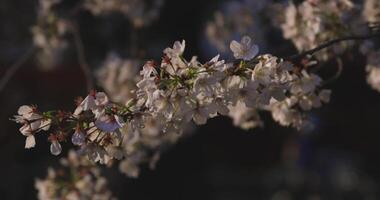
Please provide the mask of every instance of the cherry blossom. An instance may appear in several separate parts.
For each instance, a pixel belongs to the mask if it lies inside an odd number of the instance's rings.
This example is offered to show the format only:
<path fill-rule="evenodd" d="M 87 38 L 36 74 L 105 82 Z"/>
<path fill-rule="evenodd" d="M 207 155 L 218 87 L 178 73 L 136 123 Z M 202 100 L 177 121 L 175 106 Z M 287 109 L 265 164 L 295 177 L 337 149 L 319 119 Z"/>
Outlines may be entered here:
<path fill-rule="evenodd" d="M 234 40 L 231 42 L 230 47 L 230 48 L 234 54 L 234 57 L 237 59 L 250 60 L 256 56 L 258 54 L 259 50 L 258 46 L 254 44 L 252 44 L 251 38 L 247 36 L 245 36 L 241 39 L 240 43 Z"/>

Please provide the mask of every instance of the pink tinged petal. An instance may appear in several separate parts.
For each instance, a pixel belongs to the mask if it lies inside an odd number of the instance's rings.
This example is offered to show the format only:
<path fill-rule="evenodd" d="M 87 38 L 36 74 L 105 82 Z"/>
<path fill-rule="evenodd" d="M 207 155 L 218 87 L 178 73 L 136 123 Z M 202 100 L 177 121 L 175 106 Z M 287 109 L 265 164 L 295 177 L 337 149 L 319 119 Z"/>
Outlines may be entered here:
<path fill-rule="evenodd" d="M 50 150 L 51 154 L 55 155 L 55 156 L 59 155 L 62 151 L 62 148 L 59 142 L 57 141 L 53 141 L 50 146 Z"/>
<path fill-rule="evenodd" d="M 29 135 L 26 139 L 25 144 L 25 148 L 28 149 L 32 148 L 34 147 L 36 143 L 35 141 L 35 137 L 33 135 Z"/>
<path fill-rule="evenodd" d="M 173 49 L 176 54 L 180 55 L 184 52 L 185 48 L 185 40 L 182 40 L 181 44 L 179 41 L 176 41 L 173 46 Z"/>
<path fill-rule="evenodd" d="M 104 105 L 108 104 L 109 101 L 107 95 L 103 92 L 98 92 L 96 95 L 95 104 L 98 106 L 104 106 Z"/>
<path fill-rule="evenodd" d="M 80 115 L 83 111 L 83 107 L 82 106 L 78 106 L 75 110 L 73 114 L 75 115 L 73 116 L 76 116 Z"/>
<path fill-rule="evenodd" d="M 241 44 L 247 47 L 250 47 L 251 45 L 251 38 L 248 36 L 244 36 L 243 38 L 242 36 L 241 43 Z"/>
<path fill-rule="evenodd" d="M 218 62 L 218 60 L 220 56 L 219 54 L 217 55 L 208 62 L 214 63 Z"/>
<path fill-rule="evenodd" d="M 153 75 L 157 75 L 157 71 L 156 70 L 153 66 L 149 65 L 147 65 L 147 64 L 143 66 L 143 70 L 140 71 L 140 75 L 142 75 L 144 79 L 146 78 L 150 78 L 152 74 Z"/>
<path fill-rule="evenodd" d="M 240 55 L 242 51 L 241 44 L 234 40 L 230 43 L 230 48 L 233 53 L 234 53 L 234 57 L 238 59 L 242 58 L 241 57 L 241 55 Z"/>
<path fill-rule="evenodd" d="M 183 53 L 185 50 L 186 43 L 185 40 L 182 40 L 181 47 L 181 52 Z"/>
<path fill-rule="evenodd" d="M 89 95 L 83 100 L 83 101 L 80 106 L 81 106 L 84 111 L 90 110 L 94 108 L 96 104 L 95 105 L 95 100 L 93 96 Z"/>
<path fill-rule="evenodd" d="M 250 60 L 254 58 L 259 52 L 259 47 L 257 45 L 253 45 L 246 53 L 244 57 L 245 60 Z"/>
<path fill-rule="evenodd" d="M 30 127 L 29 124 L 24 124 L 19 130 L 24 136 L 28 136 L 31 135 L 32 132 Z"/>
<path fill-rule="evenodd" d="M 75 131 L 75 133 L 73 134 L 71 139 L 73 144 L 79 146 L 81 146 L 83 143 L 84 145 L 84 143 L 86 139 L 86 137 L 84 133 L 79 131 Z"/>
<path fill-rule="evenodd" d="M 26 121 L 22 116 L 16 115 L 14 117 L 14 121 L 17 123 L 25 124 L 26 122 Z"/>
<path fill-rule="evenodd" d="M 104 119 L 102 116 L 102 118 L 95 121 L 95 124 L 97 128 L 103 131 L 108 132 L 113 132 L 117 129 L 122 127 L 115 121 L 117 120 Z"/>
<path fill-rule="evenodd" d="M 48 120 L 41 120 L 40 128 L 45 131 L 49 130 L 50 129 L 51 119 L 46 119 Z"/>
<path fill-rule="evenodd" d="M 29 123 L 24 124 L 19 130 L 23 135 L 27 136 L 31 135 L 33 131 L 35 131 L 39 128 L 41 123 L 40 120 L 38 121 L 36 121 L 29 124 Z"/>
<path fill-rule="evenodd" d="M 18 114 L 27 119 L 31 117 L 33 113 L 33 108 L 30 106 L 25 105 L 21 106 L 18 110 Z"/>

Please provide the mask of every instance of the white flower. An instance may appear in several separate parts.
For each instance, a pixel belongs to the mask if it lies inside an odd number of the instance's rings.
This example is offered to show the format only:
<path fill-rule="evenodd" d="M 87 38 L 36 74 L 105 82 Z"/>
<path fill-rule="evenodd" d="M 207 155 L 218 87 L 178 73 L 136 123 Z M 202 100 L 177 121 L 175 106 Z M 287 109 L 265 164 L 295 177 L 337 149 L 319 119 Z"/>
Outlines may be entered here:
<path fill-rule="evenodd" d="M 312 92 L 316 89 L 316 87 L 320 85 L 322 81 L 320 77 L 314 74 L 308 74 L 304 69 L 302 72 L 302 78 L 298 80 L 292 85 L 291 92 L 295 94 L 306 94 Z"/>
<path fill-rule="evenodd" d="M 78 115 L 82 113 L 84 111 L 90 110 L 94 109 L 96 105 L 95 103 L 95 99 L 94 95 L 91 94 L 87 96 L 75 110 L 74 113 L 74 115 Z"/>
<path fill-rule="evenodd" d="M 241 42 L 240 43 L 234 40 L 230 43 L 230 48 L 234 54 L 234 57 L 237 59 L 250 60 L 256 56 L 258 54 L 259 50 L 258 46 L 254 44 L 251 43 L 251 38 L 248 36 L 244 36 L 241 40 Z"/>
<path fill-rule="evenodd" d="M 320 100 L 324 103 L 328 103 L 330 101 L 331 91 L 332 90 L 323 89 L 319 94 L 319 96 Z"/>
<path fill-rule="evenodd" d="M 163 91 L 159 90 L 157 90 L 154 94 L 154 100 L 151 106 L 151 111 L 155 112 L 152 114 L 155 116 L 159 115 L 163 116 L 168 120 L 169 120 L 173 117 L 175 110 L 174 102 L 171 101 L 171 99 L 164 96 Z"/>
<path fill-rule="evenodd" d="M 83 111 L 86 111 L 91 110 L 95 116 L 97 118 L 103 114 L 105 110 L 104 110 L 107 105 L 109 105 L 109 100 L 107 96 L 104 92 L 91 92 L 80 104 L 75 110 L 74 112 L 74 116 L 78 117 Z"/>
<path fill-rule="evenodd" d="M 374 89 L 378 91 L 380 91 L 380 68 L 378 67 L 373 67 L 369 68 L 369 66 L 367 72 L 368 70 L 367 80 L 368 84 Z"/>
<path fill-rule="evenodd" d="M 188 110 L 184 112 L 184 118 L 185 122 L 190 121 L 191 117 L 195 123 L 195 124 L 200 125 L 206 124 L 208 118 L 210 118 L 210 114 L 211 115 L 217 112 L 217 109 L 215 105 L 211 103 L 212 104 L 201 105 L 199 102 L 194 105 L 191 102 L 188 108 L 190 108 Z"/>
<path fill-rule="evenodd" d="M 223 72 L 224 69 L 225 71 L 225 61 L 223 60 L 218 60 L 220 56 L 219 53 L 218 55 L 212 58 L 207 64 L 208 64 L 212 65 L 208 68 L 218 71 Z"/>
<path fill-rule="evenodd" d="M 290 125 L 300 118 L 300 116 L 298 112 L 296 110 L 292 109 L 291 108 L 291 107 L 294 103 L 294 101 L 290 100 L 290 99 L 286 101 L 273 103 L 271 106 L 271 110 L 273 119 L 278 122 L 282 125 L 284 126 L 288 126 Z"/>
<path fill-rule="evenodd" d="M 158 74 L 157 71 L 151 63 L 147 62 L 143 67 L 144 68 L 140 71 L 140 75 L 142 75 L 144 79 L 149 78 L 153 75 L 154 75 L 154 76 Z"/>
<path fill-rule="evenodd" d="M 107 95 L 103 92 L 98 92 L 97 94 L 96 92 L 95 99 L 95 105 L 98 106 L 106 106 L 109 102 Z"/>
<path fill-rule="evenodd" d="M 380 51 L 372 51 L 368 54 L 367 59 L 367 63 L 366 70 L 368 74 L 367 75 L 367 81 L 370 86 L 374 89 L 378 91 L 380 91 Z"/>
<path fill-rule="evenodd" d="M 182 40 L 182 42 L 176 41 L 173 46 L 173 48 L 166 48 L 164 51 L 165 54 L 171 58 L 177 57 L 182 55 L 185 49 L 185 40 Z"/>
<path fill-rule="evenodd" d="M 22 116 L 23 118 L 27 119 L 31 118 L 34 112 L 34 111 L 33 107 L 26 105 L 21 106 L 18 110 L 18 115 Z"/>
<path fill-rule="evenodd" d="M 95 126 L 102 131 L 107 132 L 113 132 L 122 127 L 124 124 L 123 120 L 118 116 L 116 115 L 111 116 L 106 114 L 101 116 L 95 121 Z"/>
<path fill-rule="evenodd" d="M 15 121 L 24 125 L 18 130 L 25 136 L 26 136 L 25 148 L 29 149 L 30 148 L 34 147 L 36 143 L 35 140 L 34 134 L 42 130 L 48 130 L 50 127 L 51 120 L 50 119 L 46 119 L 41 115 L 37 113 L 35 108 L 31 106 L 23 105 L 25 106 L 21 106 L 18 110 L 18 114 L 19 115 L 15 116 Z"/>
<path fill-rule="evenodd" d="M 101 177 L 98 168 L 86 158 L 77 154 L 77 152 L 69 151 L 67 158 L 59 160 L 62 166 L 58 169 L 48 168 L 48 176 L 43 180 L 36 179 L 35 186 L 38 191 L 38 200 L 56 200 L 58 199 L 73 200 L 85 199 L 88 200 L 115 200 L 112 197 L 110 192 L 107 187 L 105 178 Z M 76 178 L 65 179 L 66 176 L 72 176 Z"/>
<path fill-rule="evenodd" d="M 238 101 L 235 106 L 229 105 L 228 107 L 229 111 L 228 116 L 232 117 L 233 123 L 234 125 L 244 129 L 249 129 L 254 128 L 258 126 L 262 126 L 263 124 L 256 110 L 251 108 L 247 107 L 244 102 L 240 101 Z"/>
<path fill-rule="evenodd" d="M 71 140 L 74 145 L 80 146 L 85 143 L 86 138 L 85 133 L 84 134 L 81 130 L 80 132 L 80 129 L 77 129 L 72 136 Z"/>
<path fill-rule="evenodd" d="M 249 81 L 245 87 L 243 88 L 238 90 L 238 96 L 240 101 L 244 102 L 247 107 L 254 108 L 257 104 L 256 105 L 256 101 L 258 97 L 257 87 L 258 89 L 258 83 L 254 81 Z"/>
<path fill-rule="evenodd" d="M 380 2 L 377 0 L 365 0 L 363 14 L 367 21 L 371 23 L 375 23 L 380 21 Z"/>
<path fill-rule="evenodd" d="M 273 70 L 272 68 L 267 66 L 260 62 L 255 67 L 255 68 L 252 73 L 252 80 L 254 80 L 262 84 L 266 85 L 270 83 L 271 81 L 271 77 L 273 74 Z"/>
<path fill-rule="evenodd" d="M 218 83 L 218 80 L 213 76 L 206 73 L 200 73 L 196 79 L 195 79 L 193 88 L 194 92 L 198 93 L 202 93 L 204 96 L 208 97 L 212 96 L 216 84 Z"/>

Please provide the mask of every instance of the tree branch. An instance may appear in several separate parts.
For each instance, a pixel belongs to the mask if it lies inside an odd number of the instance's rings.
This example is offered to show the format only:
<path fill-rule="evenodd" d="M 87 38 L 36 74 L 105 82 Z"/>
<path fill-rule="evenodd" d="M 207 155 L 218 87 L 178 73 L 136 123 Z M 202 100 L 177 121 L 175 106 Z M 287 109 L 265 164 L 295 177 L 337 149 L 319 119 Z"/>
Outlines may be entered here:
<path fill-rule="evenodd" d="M 339 57 L 336 58 L 337 63 L 336 68 L 337 66 L 337 70 L 333 76 L 328 79 L 323 81 L 322 86 L 324 86 L 333 82 L 337 79 L 339 78 L 343 71 L 343 62 L 341 58 Z"/>
<path fill-rule="evenodd" d="M 92 75 L 91 70 L 86 60 L 86 58 L 83 43 L 81 37 L 80 38 L 79 27 L 75 24 L 74 23 L 72 28 L 73 30 L 74 41 L 78 58 L 79 64 L 82 71 L 85 77 L 86 83 L 86 88 L 89 93 L 94 87 L 94 84 Z"/>
<path fill-rule="evenodd" d="M 17 62 L 10 67 L 8 69 L 3 76 L 0 81 L 0 92 L 3 90 L 9 81 L 20 67 L 27 61 L 28 61 L 31 56 L 32 56 L 36 49 L 36 48 L 33 44 L 33 46 L 29 48 Z"/>
<path fill-rule="evenodd" d="M 317 52 L 329 47 L 337 43 L 353 40 L 365 40 L 377 37 L 380 37 L 380 31 L 379 33 L 375 33 L 367 35 L 359 36 L 351 36 L 339 38 L 329 41 L 317 47 L 307 51 L 302 52 L 298 54 L 293 55 L 286 58 L 288 60 L 295 60 L 300 59 L 308 55 L 312 55 Z"/>

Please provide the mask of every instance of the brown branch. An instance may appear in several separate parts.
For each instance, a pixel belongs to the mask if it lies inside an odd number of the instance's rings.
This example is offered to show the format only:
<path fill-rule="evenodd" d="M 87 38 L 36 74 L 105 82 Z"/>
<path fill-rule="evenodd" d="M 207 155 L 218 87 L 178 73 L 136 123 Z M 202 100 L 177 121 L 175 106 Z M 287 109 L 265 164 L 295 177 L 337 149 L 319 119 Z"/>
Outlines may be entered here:
<path fill-rule="evenodd" d="M 74 37 L 74 41 L 78 58 L 79 64 L 80 67 L 85 77 L 86 83 L 86 88 L 89 93 L 92 89 L 94 89 L 93 77 L 92 76 L 91 70 L 86 60 L 86 58 L 83 43 L 80 35 L 79 28 L 76 24 L 73 24 L 72 28 L 73 30 L 72 32 Z"/>
<path fill-rule="evenodd" d="M 138 56 L 138 40 L 139 28 L 134 26 L 132 26 L 130 32 L 129 41 L 130 39 L 129 47 L 130 55 L 128 55 L 132 58 L 137 58 Z"/>
<path fill-rule="evenodd" d="M 303 58 L 308 55 L 312 55 L 317 52 L 329 47 L 337 43 L 354 40 L 354 41 L 359 40 L 365 40 L 377 37 L 380 37 L 380 33 L 374 33 L 372 34 L 360 36 L 351 36 L 339 38 L 329 41 L 317 47 L 307 51 L 302 52 L 298 54 L 293 55 L 286 58 L 286 60 L 297 60 Z"/>
<path fill-rule="evenodd" d="M 324 86 L 331 83 L 337 79 L 339 78 L 343 71 L 343 62 L 341 58 L 339 57 L 336 58 L 337 64 L 337 70 L 333 76 L 328 79 L 324 81 L 323 81 L 322 85 Z"/>
<path fill-rule="evenodd" d="M 34 53 L 36 49 L 36 48 L 34 45 L 28 49 L 17 62 L 10 67 L 8 69 L 3 76 L 0 81 L 0 92 L 3 90 L 9 81 L 17 71 L 25 62 L 29 60 Z"/>

